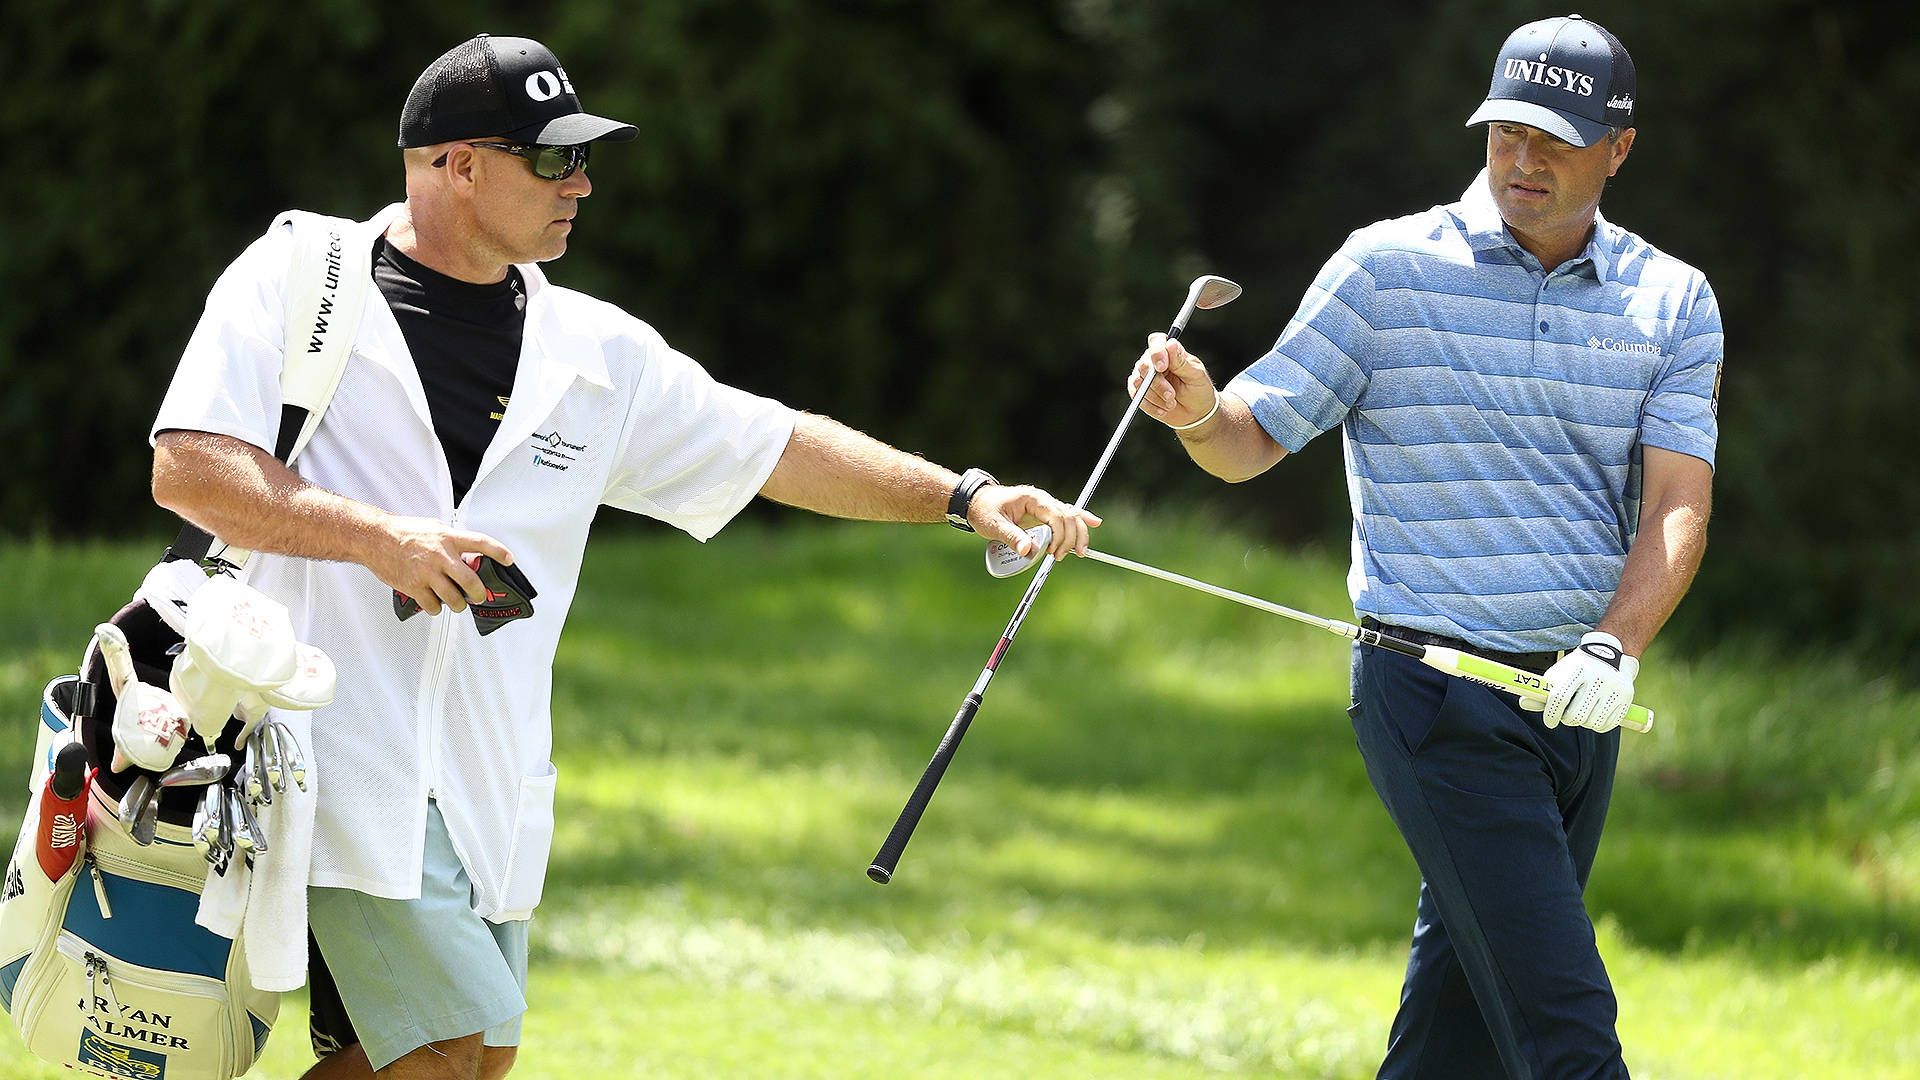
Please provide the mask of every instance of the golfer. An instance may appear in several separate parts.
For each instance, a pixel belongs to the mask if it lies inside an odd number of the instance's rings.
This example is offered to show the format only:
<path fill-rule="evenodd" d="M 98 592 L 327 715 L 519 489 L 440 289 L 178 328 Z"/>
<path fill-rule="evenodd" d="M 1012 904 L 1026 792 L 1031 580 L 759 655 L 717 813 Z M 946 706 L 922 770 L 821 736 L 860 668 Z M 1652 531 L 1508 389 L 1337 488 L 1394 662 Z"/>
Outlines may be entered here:
<path fill-rule="evenodd" d="M 719 383 L 634 316 L 548 281 L 538 265 L 563 255 L 589 192 L 589 150 L 636 137 L 635 127 L 586 113 L 556 56 L 535 40 L 479 35 L 429 64 L 406 99 L 399 126 L 407 196 L 346 235 L 373 252 L 372 286 L 341 383 L 295 474 L 274 458 L 291 238 L 276 228 L 250 246 L 216 282 L 153 428 L 155 500 L 226 542 L 257 550 L 251 583 L 292 610 L 299 637 L 331 655 L 340 672 L 337 699 L 313 720 L 318 798 L 312 843 L 310 927 L 351 1025 L 316 1025 L 345 1049 L 316 1064 L 310 1076 L 499 1077 L 511 1066 L 525 1003 L 527 920 L 540 898 L 552 834 L 551 665 L 597 507 L 609 505 L 662 520 L 704 541 L 756 495 L 825 514 L 874 520 L 953 523 L 1031 549 L 1022 524 L 1049 523 L 1054 557 L 1081 548 L 1097 519 L 1030 487 L 1000 486 L 979 469 L 956 474 L 834 422 Z M 514 566 L 538 594 L 532 616 L 481 631 L 463 611 L 490 598 L 466 555 Z M 397 618 L 395 592 L 416 600 L 428 617 Z"/>
<path fill-rule="evenodd" d="M 1272 350 L 1218 391 L 1198 359 L 1155 334 L 1132 377 L 1154 379 L 1142 409 L 1172 427 L 1196 464 L 1231 482 L 1257 476 L 1322 432 L 1341 427 L 1353 519 L 1351 597 L 1364 622 L 1416 641 L 1478 652 L 1549 676 L 1554 688 L 1543 713 L 1387 650 L 1355 646 L 1350 717 L 1371 781 L 1423 875 L 1406 979 L 1380 1077 L 1557 1080 L 1624 1077 L 1615 1000 L 1582 899 L 1612 792 L 1619 733 L 1643 653 L 1688 588 L 1704 549 L 1717 430 L 1717 391 L 1723 348 L 1719 310 L 1703 274 L 1601 216 L 1598 203 L 1635 144 L 1635 75 L 1627 50 L 1600 25 L 1573 15 L 1522 25 L 1500 49 L 1488 97 L 1466 123 L 1485 126 L 1486 166 L 1455 203 L 1357 230 L 1325 266 Z"/>

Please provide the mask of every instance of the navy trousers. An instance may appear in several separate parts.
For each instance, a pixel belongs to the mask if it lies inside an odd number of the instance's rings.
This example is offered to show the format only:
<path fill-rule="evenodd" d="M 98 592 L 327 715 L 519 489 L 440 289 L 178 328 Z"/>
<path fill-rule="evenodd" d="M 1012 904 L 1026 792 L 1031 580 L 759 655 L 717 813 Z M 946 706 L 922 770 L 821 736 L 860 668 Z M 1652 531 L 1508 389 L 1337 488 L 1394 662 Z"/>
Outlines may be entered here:
<path fill-rule="evenodd" d="M 1379 1078 L 1392 1080 L 1624 1080 L 1628 1077 L 1615 1028 L 1617 1007 L 1582 897 L 1607 812 L 1617 760 L 1619 733 L 1564 727 L 1550 730 L 1509 695 L 1428 668 L 1411 658 L 1367 646 L 1354 647 L 1350 719 L 1372 784 L 1406 841 L 1423 876 L 1403 995 Z"/>

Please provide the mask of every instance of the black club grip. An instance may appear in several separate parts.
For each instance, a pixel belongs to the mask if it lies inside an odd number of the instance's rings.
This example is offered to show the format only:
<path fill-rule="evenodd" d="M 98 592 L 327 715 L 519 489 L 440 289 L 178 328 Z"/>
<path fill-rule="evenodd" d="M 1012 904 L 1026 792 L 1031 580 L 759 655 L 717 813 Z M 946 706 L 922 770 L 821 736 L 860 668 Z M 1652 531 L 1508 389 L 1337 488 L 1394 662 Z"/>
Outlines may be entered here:
<path fill-rule="evenodd" d="M 890 881 L 900 858 L 978 709 L 982 699 L 978 693 L 970 693 L 966 698 L 891 830 L 867 871 L 869 878 L 883 886 Z"/>

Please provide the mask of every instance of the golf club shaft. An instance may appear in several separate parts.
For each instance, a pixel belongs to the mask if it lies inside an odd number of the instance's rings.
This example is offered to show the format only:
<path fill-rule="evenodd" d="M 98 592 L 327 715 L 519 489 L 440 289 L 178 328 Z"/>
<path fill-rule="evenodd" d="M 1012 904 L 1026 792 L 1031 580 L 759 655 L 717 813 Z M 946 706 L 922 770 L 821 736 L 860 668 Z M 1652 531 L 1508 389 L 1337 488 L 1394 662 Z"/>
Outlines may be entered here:
<path fill-rule="evenodd" d="M 1141 409 L 1142 403 L 1152 383 L 1152 378 L 1144 379 L 1131 399 L 1128 406 L 1075 504 L 1075 510 L 1084 509 L 1094 490 L 1100 482 L 1133 418 Z M 1190 290 L 1188 298 L 1166 335 L 1169 341 L 1178 339 L 1192 313 L 1198 290 Z"/>
<path fill-rule="evenodd" d="M 989 683 L 1056 562 L 1045 557 L 971 691 L 967 695 L 895 823 L 867 870 L 869 878 L 879 884 L 888 883 L 906 846 L 978 710 Z M 1083 510 L 1106 470 L 1153 380 L 1147 379 L 1138 388 L 1075 503 L 1074 510 Z M 1194 308 L 1199 289 L 1193 288 L 1166 336 L 1177 340 Z"/>
<path fill-rule="evenodd" d="M 1446 647 L 1422 645 L 1348 623 L 1320 617 L 1128 559 L 1089 549 L 1087 558 L 1189 588 L 1314 627 L 1354 640 L 1407 655 L 1445 673 L 1482 683 L 1523 698 L 1544 701 L 1550 688 L 1543 676 L 1481 656 Z M 1651 731 L 1654 717 L 1651 711 L 1637 704 L 1631 706 L 1621 725 L 1642 732 Z"/>
<path fill-rule="evenodd" d="M 1053 559 L 1044 559 L 976 682 L 966 697 L 919 781 L 867 871 L 869 878 L 880 884 L 888 883 L 904 850 L 978 709 L 995 672 L 1055 563 Z"/>

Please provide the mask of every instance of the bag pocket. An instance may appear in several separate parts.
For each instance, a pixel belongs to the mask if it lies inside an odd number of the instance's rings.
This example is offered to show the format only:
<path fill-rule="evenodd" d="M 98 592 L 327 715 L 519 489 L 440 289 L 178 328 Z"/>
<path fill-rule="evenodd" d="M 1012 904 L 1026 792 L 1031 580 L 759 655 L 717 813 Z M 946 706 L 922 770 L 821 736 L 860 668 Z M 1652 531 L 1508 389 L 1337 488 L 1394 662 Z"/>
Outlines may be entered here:
<path fill-rule="evenodd" d="M 509 853 L 499 912 L 490 919 L 497 923 L 529 918 L 541 900 L 554 832 L 553 804 L 557 782 L 557 769 L 548 761 L 544 772 L 523 778 L 519 790 L 512 846 Z"/>
<path fill-rule="evenodd" d="M 145 968 L 123 961 L 105 959 L 90 942 L 63 930 L 52 954 L 22 981 L 16 1014 L 28 1048 L 47 1061 L 72 1062 L 79 1068 L 113 1076 L 177 1080 L 233 1077 L 240 1072 L 226 989 L 220 980 Z"/>

